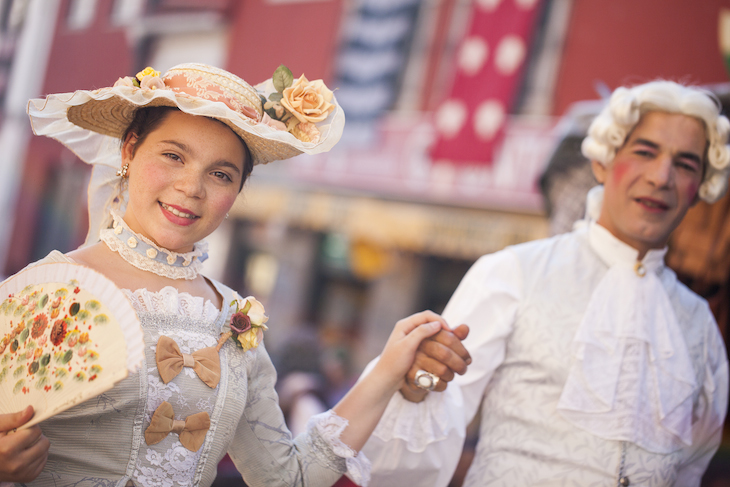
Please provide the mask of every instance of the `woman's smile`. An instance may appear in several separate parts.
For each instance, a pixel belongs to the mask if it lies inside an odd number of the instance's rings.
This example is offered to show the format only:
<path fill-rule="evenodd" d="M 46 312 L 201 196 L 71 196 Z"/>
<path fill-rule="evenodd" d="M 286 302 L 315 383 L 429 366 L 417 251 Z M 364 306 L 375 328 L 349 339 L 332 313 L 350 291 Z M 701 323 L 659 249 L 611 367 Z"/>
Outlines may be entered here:
<path fill-rule="evenodd" d="M 172 222 L 177 224 L 186 226 L 195 223 L 193 222 L 201 217 L 188 210 L 163 203 L 164 202 L 158 202 L 165 216 Z"/>

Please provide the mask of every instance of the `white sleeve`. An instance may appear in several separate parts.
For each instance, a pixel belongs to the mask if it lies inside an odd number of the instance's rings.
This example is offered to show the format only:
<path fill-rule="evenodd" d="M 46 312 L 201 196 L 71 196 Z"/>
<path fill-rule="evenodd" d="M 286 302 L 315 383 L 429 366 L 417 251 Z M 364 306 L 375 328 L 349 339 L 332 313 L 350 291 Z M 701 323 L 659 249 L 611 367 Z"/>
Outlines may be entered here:
<path fill-rule="evenodd" d="M 678 487 L 699 487 L 704 473 L 710 461 L 721 443 L 723 426 L 728 406 L 728 393 L 729 383 L 728 363 L 723 341 L 713 317 L 709 319 L 713 338 L 708 347 L 710 351 L 706 360 L 705 378 L 698 403 L 698 418 L 692 428 L 692 442 L 691 453 L 686 461 L 679 467 L 677 478 L 674 485 Z"/>
<path fill-rule="evenodd" d="M 431 392 L 422 403 L 412 403 L 404 399 L 399 392 L 394 395 L 373 434 L 363 449 L 372 464 L 372 484 L 381 487 L 412 485 L 446 486 L 451 479 L 461 455 L 467 425 L 473 419 L 492 374 L 504 359 L 506 339 L 511 332 L 522 293 L 522 276 L 518 260 L 509 249 L 479 259 L 466 274 L 444 310 L 443 316 L 452 328 L 461 324 L 469 324 L 470 332 L 464 343 L 473 360 L 465 375 L 456 377 L 442 393 Z"/>

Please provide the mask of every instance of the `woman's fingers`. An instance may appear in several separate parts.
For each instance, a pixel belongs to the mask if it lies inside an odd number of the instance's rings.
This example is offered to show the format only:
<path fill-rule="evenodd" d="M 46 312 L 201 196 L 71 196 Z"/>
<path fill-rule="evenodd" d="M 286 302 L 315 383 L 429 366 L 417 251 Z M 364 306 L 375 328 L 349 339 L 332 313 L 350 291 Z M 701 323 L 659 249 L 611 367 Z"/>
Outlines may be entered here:
<path fill-rule="evenodd" d="M 412 331 L 422 324 L 433 322 L 438 322 L 440 327 L 444 329 L 450 329 L 444 319 L 439 315 L 429 310 L 426 310 L 412 315 L 397 322 L 395 326 L 395 330 L 404 335 L 408 335 Z"/>
<path fill-rule="evenodd" d="M 26 423 L 33 417 L 34 411 L 32 406 L 27 406 L 24 410 L 8 414 L 0 414 L 0 433 L 6 433 L 19 427 Z"/>

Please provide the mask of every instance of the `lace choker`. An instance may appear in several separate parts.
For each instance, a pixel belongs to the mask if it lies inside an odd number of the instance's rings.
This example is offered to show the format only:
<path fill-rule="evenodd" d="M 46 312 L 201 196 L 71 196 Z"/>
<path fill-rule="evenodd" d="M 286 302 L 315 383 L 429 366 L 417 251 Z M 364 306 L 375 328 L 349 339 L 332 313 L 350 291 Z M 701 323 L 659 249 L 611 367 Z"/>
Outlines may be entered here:
<path fill-rule="evenodd" d="M 177 253 L 158 246 L 147 238 L 131 230 L 123 219 L 116 211 L 112 209 L 113 227 L 100 231 L 100 239 L 112 250 L 119 253 L 124 260 L 135 267 L 167 278 L 192 280 L 198 276 L 202 266 L 202 262 L 208 258 L 208 244 L 204 240 L 195 244 L 193 251 L 185 253 Z"/>

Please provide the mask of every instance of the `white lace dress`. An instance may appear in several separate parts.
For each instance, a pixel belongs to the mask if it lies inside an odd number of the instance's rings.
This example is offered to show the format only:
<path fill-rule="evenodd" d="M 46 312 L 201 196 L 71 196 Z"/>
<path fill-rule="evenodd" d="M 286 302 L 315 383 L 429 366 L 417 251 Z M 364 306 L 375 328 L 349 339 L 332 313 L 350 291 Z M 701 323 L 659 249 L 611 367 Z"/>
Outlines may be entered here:
<path fill-rule="evenodd" d="M 30 486 L 119 487 L 130 485 L 150 487 L 209 486 L 214 480 L 218 463 L 227 452 L 249 486 L 330 486 L 346 471 L 364 486 L 369 478 L 369 464 L 363 455 L 358 455 L 338 439 L 347 422 L 330 411 L 312 419 L 306 432 L 293 439 L 285 424 L 274 388 L 276 374 L 264 345 L 244 353 L 229 340 L 220 351 L 221 377 L 216 388 L 210 388 L 187 367 L 167 385 L 161 380 L 155 362 L 155 345 L 162 335 L 172 338 L 184 354 L 216 345 L 222 326 L 230 317 L 230 311 L 221 312 L 210 302 L 169 287 L 159 292 L 125 291 L 141 321 L 145 337 L 145 360 L 139 372 L 128 377 L 110 391 L 45 421 L 40 426 L 52 444 L 45 470 Z M 164 400 L 172 405 L 176 421 L 205 410 L 212 423 L 201 448 L 194 452 L 183 447 L 174 432 L 155 445 L 146 445 L 144 433 L 155 410 Z M 237 294 L 228 287 L 214 282 L 225 303 L 231 302 Z M 69 262 L 63 254 L 54 251 L 41 262 Z"/>

